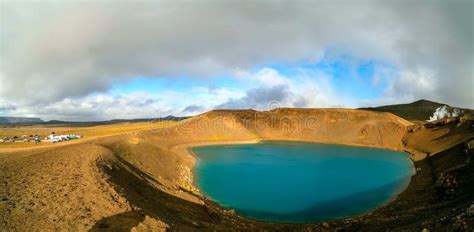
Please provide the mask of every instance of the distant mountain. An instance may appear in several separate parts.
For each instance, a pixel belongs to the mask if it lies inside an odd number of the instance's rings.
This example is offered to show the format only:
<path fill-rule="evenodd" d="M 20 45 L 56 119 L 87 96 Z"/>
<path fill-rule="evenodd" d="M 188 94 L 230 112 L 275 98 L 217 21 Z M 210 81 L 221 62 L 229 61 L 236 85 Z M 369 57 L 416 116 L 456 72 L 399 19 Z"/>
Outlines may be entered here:
<path fill-rule="evenodd" d="M 408 120 L 418 120 L 423 121 L 427 120 L 432 116 L 436 109 L 447 104 L 444 104 L 423 99 L 411 103 L 403 104 L 388 105 L 376 107 L 370 107 L 360 108 L 358 109 L 380 112 L 389 112 Z M 102 125 L 131 122 L 163 121 L 181 121 L 190 117 L 178 117 L 170 115 L 165 117 L 157 118 L 126 119 L 116 119 L 104 121 L 86 121 L 82 122 L 64 121 L 56 120 L 44 121 L 39 118 L 23 117 L 0 117 L 0 124 L 70 124 L 74 124 L 79 126 Z M 474 110 L 459 108 L 465 112 L 474 115 Z M 453 107 L 448 107 L 452 110 Z"/>
<path fill-rule="evenodd" d="M 44 121 L 39 118 L 27 117 L 12 117 L 0 116 L 0 124 L 24 124 L 39 123 L 43 123 Z"/>
<path fill-rule="evenodd" d="M 90 123 L 105 124 L 125 123 L 127 122 L 137 122 L 162 121 L 178 121 L 183 120 L 188 118 L 190 117 L 178 117 L 170 115 L 169 116 L 158 118 L 150 118 L 132 119 L 115 119 L 106 121 L 102 121 L 92 122 Z"/>
<path fill-rule="evenodd" d="M 39 118 L 19 117 L 0 117 L 0 124 L 73 124 L 82 126 L 97 125 L 103 125 L 120 123 L 133 122 L 161 121 L 177 121 L 184 120 L 190 117 L 178 117 L 170 115 L 165 117 L 157 118 L 152 118 L 130 119 L 116 119 L 104 121 L 88 121 L 80 122 L 66 121 L 56 120 L 44 121 Z"/>
<path fill-rule="evenodd" d="M 158 118 L 151 118 L 133 119 L 115 119 L 107 121 L 103 121 L 103 123 L 113 123 L 130 122 L 137 122 L 156 121 L 178 121 L 183 120 L 188 118 L 190 117 L 178 117 L 170 115 L 169 116 Z"/>
<path fill-rule="evenodd" d="M 422 99 L 411 103 L 405 104 L 388 105 L 384 106 L 376 107 L 361 108 L 359 109 L 381 112 L 389 112 L 408 120 L 417 120 L 424 121 L 429 119 L 433 114 L 436 109 L 447 104 L 440 103 Z M 472 112 L 472 110 L 466 109 L 461 109 L 467 112 Z"/>

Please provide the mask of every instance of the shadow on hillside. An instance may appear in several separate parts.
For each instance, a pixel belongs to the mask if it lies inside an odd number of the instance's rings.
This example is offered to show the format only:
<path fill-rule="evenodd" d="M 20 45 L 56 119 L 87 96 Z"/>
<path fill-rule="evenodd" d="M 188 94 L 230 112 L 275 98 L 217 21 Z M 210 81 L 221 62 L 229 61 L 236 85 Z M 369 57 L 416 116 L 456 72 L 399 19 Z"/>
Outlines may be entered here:
<path fill-rule="evenodd" d="M 90 231 L 92 232 L 99 231 L 129 231 L 136 226 L 146 218 L 142 213 L 135 211 L 129 211 L 104 218 L 96 222 Z"/>
<path fill-rule="evenodd" d="M 109 180 L 116 186 L 117 191 L 121 193 L 134 207 L 139 209 L 136 211 L 132 211 L 111 216 L 103 219 L 99 221 L 94 225 L 92 230 L 96 230 L 114 228 L 113 230 L 129 230 L 140 222 L 144 220 L 144 215 L 149 215 L 162 221 L 169 225 L 171 229 L 187 230 L 194 229 L 208 225 L 219 225 L 221 218 L 216 212 L 211 211 L 208 207 L 178 198 L 155 188 L 151 182 L 159 183 L 152 177 L 136 168 L 125 160 L 117 157 L 118 161 L 113 163 L 105 164 L 99 164 L 102 170 L 109 176 Z"/>
<path fill-rule="evenodd" d="M 412 176 L 412 183 L 395 201 L 374 211 L 369 215 L 359 216 L 357 221 L 347 224 L 346 220 L 338 220 L 330 222 L 331 228 L 339 227 L 349 230 L 356 230 L 362 228 L 369 230 L 383 230 L 389 227 L 394 228 L 409 228 L 419 230 L 419 225 L 413 222 L 424 221 L 429 222 L 429 227 L 438 228 L 452 228 L 452 224 L 456 219 L 457 214 L 452 209 L 462 209 L 472 203 L 474 189 L 473 185 L 474 175 L 472 163 L 466 165 L 466 156 L 462 150 L 463 144 L 460 144 L 437 155 L 415 163 L 415 167 L 420 168 L 416 176 Z M 267 223 L 250 220 L 227 213 L 213 202 L 206 200 L 206 206 L 187 201 L 164 192 L 154 187 L 153 183 L 159 184 L 155 179 L 118 156 L 115 161 L 99 164 L 102 170 L 109 176 L 109 180 L 115 185 L 117 189 L 137 210 L 111 216 L 98 221 L 90 231 L 106 230 L 115 231 L 128 231 L 144 220 L 144 215 L 148 215 L 166 223 L 171 231 L 218 230 L 268 230 L 295 231 L 311 229 L 318 231 L 322 228 L 317 224 L 299 224 Z M 459 187 L 453 192 L 449 192 L 455 196 L 449 199 L 439 198 L 434 185 L 439 174 L 461 164 L 461 167 L 454 172 L 450 171 L 459 181 Z M 380 193 L 380 189 L 374 189 L 356 196 L 352 196 L 328 204 L 333 208 L 345 207 L 345 204 L 361 197 L 370 200 L 368 195 Z M 330 213 L 321 211 L 327 209 L 329 205 L 317 205 L 297 214 Z M 440 217 L 446 217 L 446 221 L 440 221 Z M 279 215 L 269 215 L 274 218 Z"/>

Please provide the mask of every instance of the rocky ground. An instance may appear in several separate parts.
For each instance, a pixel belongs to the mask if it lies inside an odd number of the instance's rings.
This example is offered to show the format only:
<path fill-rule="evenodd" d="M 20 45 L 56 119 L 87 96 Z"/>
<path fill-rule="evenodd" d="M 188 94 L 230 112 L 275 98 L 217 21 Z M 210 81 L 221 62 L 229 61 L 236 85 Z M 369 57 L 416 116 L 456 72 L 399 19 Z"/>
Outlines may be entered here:
<path fill-rule="evenodd" d="M 434 128 L 426 128 L 421 125 L 416 125 L 391 114 L 352 110 L 298 110 L 286 109 L 278 112 L 256 113 L 249 111 L 216 111 L 185 120 L 176 125 L 124 133 L 58 146 L 49 146 L 41 148 L 0 150 L 0 228 L 7 231 L 64 230 L 103 230 L 118 231 L 175 230 L 179 231 L 198 230 L 299 230 L 312 231 L 357 230 L 379 231 L 384 230 L 419 231 L 424 229 L 432 231 L 445 230 L 473 230 L 474 168 L 471 161 L 472 152 L 465 142 L 474 137 L 471 120 L 462 124 L 450 123 Z M 204 197 L 192 185 L 192 169 L 196 159 L 186 151 L 188 147 L 197 144 L 244 142 L 255 142 L 263 139 L 282 139 L 381 147 L 399 150 L 415 151 L 416 155 L 412 155 L 417 172 L 407 189 L 394 201 L 372 212 L 353 218 L 306 225 L 263 223 L 242 218 L 230 210 L 224 209 Z M 308 116 L 316 118 L 308 128 Z"/>

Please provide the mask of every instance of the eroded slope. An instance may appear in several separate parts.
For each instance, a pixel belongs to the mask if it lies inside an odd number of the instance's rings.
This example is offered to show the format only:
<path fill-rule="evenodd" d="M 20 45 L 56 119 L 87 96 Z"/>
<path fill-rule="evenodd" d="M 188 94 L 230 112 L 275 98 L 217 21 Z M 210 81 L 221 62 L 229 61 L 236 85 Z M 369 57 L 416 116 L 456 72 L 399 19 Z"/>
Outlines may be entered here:
<path fill-rule="evenodd" d="M 417 231 L 425 227 L 452 229 L 469 222 L 467 210 L 473 200 L 472 180 L 473 166 L 468 161 L 473 153 L 465 153 L 465 146 L 462 142 L 474 135 L 471 124 L 452 125 L 436 128 L 413 130 L 414 125 L 392 114 L 356 110 L 334 109 L 279 109 L 274 111 L 258 112 L 250 110 L 228 111 L 213 111 L 166 126 L 154 127 L 150 124 L 150 129 L 115 136 L 103 137 L 81 143 L 38 150 L 24 150 L 0 154 L 2 183 L 2 229 L 13 230 L 78 230 L 97 229 L 124 230 L 169 229 L 173 230 L 222 229 L 312 230 L 357 229 L 377 230 L 389 228 L 400 228 Z M 369 214 L 351 219 L 311 225 L 276 224 L 256 222 L 242 218 L 202 197 L 197 189 L 193 188 L 192 171 L 195 161 L 186 149 L 197 144 L 255 142 L 266 140 L 297 140 L 328 143 L 336 143 L 378 147 L 400 150 L 408 149 L 435 154 L 426 159 L 415 162 L 418 172 L 409 187 L 396 201 Z M 435 212 L 440 212 L 436 217 L 430 216 Z M 455 178 L 457 185 L 451 184 Z"/>

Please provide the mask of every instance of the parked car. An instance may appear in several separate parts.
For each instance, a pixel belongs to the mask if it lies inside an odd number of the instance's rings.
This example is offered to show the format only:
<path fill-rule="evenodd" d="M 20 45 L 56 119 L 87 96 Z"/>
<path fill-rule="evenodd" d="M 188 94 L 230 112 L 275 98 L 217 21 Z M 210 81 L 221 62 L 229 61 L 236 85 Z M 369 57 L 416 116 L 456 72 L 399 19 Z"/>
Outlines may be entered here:
<path fill-rule="evenodd" d="M 68 135 L 69 139 L 77 139 L 82 138 L 80 137 L 82 136 L 78 135 L 70 134 L 72 135 Z"/>
<path fill-rule="evenodd" d="M 81 136 L 79 135 L 59 135 L 51 134 L 45 138 L 49 142 L 55 143 L 58 142 L 67 141 L 69 140 L 81 138 Z"/>

